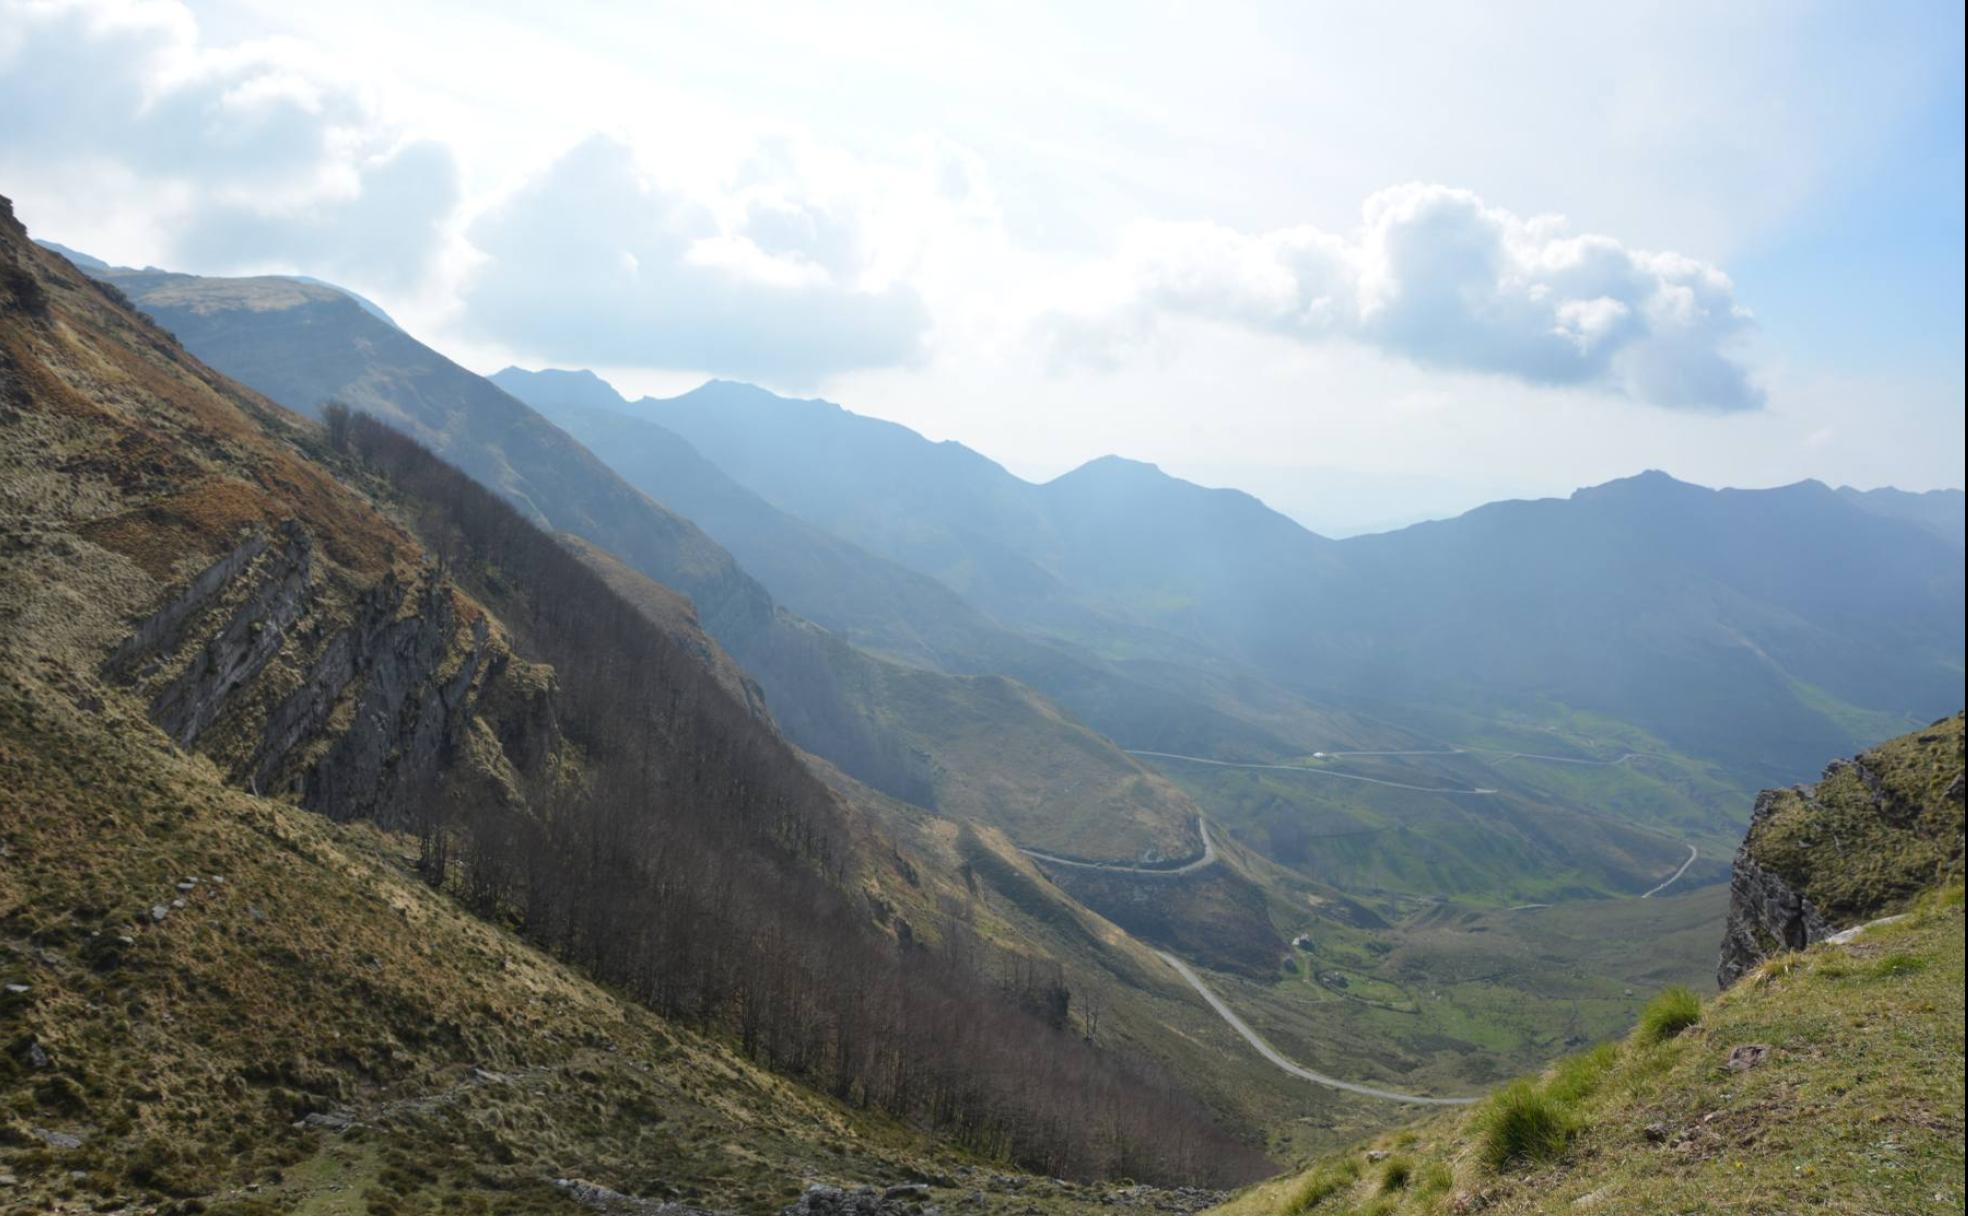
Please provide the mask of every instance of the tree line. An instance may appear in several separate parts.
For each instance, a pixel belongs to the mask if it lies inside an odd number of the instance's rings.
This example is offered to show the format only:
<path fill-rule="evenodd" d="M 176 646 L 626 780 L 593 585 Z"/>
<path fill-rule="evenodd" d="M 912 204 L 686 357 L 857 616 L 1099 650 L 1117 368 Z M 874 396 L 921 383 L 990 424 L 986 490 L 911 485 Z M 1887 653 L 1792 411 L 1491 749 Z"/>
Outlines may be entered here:
<path fill-rule="evenodd" d="M 863 857 L 845 809 L 781 739 L 725 689 L 702 660 L 613 591 L 579 559 L 502 500 L 406 437 L 367 416 L 333 406 L 325 413 L 332 445 L 388 484 L 425 544 L 454 580 L 495 612 L 522 656 L 553 668 L 550 705 L 481 707 L 519 774 L 519 797 L 497 795 L 476 782 L 442 781 L 413 812 L 428 879 L 667 1016 L 731 1038 L 747 1056 L 847 1102 L 910 1120 L 965 1147 L 1048 1175 L 1213 1183 L 1243 1182 L 1269 1169 L 1261 1154 L 1224 1131 L 1201 1105 L 1147 1063 L 1098 1048 L 1071 1024 L 1071 993 L 1057 967 L 987 946 L 954 916 L 932 945 L 913 932 L 884 933 L 854 884 Z"/>

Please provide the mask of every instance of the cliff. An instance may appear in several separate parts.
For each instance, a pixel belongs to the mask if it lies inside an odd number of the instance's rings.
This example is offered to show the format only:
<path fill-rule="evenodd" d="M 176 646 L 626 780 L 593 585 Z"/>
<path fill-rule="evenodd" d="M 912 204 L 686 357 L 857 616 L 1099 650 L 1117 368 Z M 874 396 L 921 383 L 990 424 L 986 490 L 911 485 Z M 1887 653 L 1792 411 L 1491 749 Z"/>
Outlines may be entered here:
<path fill-rule="evenodd" d="M 1899 912 L 1917 895 L 1961 875 L 1963 852 L 1963 717 L 1957 714 L 1848 760 L 1833 761 L 1816 786 L 1763 791 L 1734 863 L 1729 914 L 1718 969 L 1718 983 L 1726 988 L 1765 959 L 1784 951 L 1803 949 L 1845 928 Z"/>

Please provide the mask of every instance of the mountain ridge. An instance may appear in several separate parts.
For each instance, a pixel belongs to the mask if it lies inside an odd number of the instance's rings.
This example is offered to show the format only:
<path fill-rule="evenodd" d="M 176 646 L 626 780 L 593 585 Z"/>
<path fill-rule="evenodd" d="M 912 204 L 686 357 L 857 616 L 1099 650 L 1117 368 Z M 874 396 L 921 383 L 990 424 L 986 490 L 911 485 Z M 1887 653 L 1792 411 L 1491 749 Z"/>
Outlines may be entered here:
<path fill-rule="evenodd" d="M 1329 541 L 1236 494 L 1213 500 L 1140 462 L 1106 462 L 1042 485 L 1021 481 L 985 458 L 963 459 L 899 426 L 722 382 L 679 397 L 624 404 L 681 434 L 728 474 L 818 527 L 939 580 L 1008 625 L 1118 652 L 1170 655 L 1195 647 L 1261 668 L 1291 691 L 1328 703 L 1372 697 L 1384 717 L 1403 700 L 1449 700 L 1477 711 L 1500 695 L 1522 709 L 1546 700 L 1621 717 L 1702 755 L 1741 758 L 1745 783 L 1799 771 L 1815 756 L 1875 741 L 1958 700 L 1962 648 L 1947 636 L 1961 609 L 1949 575 L 1962 558 L 1930 529 L 1809 482 L 1765 490 L 1711 490 L 1652 470 L 1552 499 L 1509 500 L 1388 533 Z M 1502 579 L 1552 579 L 1600 602 L 1571 604 L 1563 629 L 1510 623 L 1523 606 Z M 1612 600 L 1581 579 L 1576 553 L 1600 563 L 1651 528 L 1654 539 L 1635 551 L 1622 598 Z M 1706 613 L 1710 650 L 1699 656 L 1636 616 Z M 1626 650 L 1635 662 L 1592 682 L 1558 644 L 1568 630 L 1602 658 Z M 1687 704 L 1718 707 L 1687 727 L 1656 683 L 1668 669 L 1704 690 Z M 1692 564 L 1666 553 L 1647 517 L 1666 511 L 1706 554 Z M 1750 690 L 1782 707 L 1772 728 L 1746 732 L 1740 725 Z M 1048 487 L 1100 489 L 1103 482 L 1124 482 L 1123 492 L 1091 493 L 1051 515 Z M 1211 525 L 1197 503 L 1240 503 L 1235 526 Z M 1851 571 L 1812 589 L 1803 571 Z M 1772 584 L 1761 590 L 1724 558 L 1756 570 Z"/>

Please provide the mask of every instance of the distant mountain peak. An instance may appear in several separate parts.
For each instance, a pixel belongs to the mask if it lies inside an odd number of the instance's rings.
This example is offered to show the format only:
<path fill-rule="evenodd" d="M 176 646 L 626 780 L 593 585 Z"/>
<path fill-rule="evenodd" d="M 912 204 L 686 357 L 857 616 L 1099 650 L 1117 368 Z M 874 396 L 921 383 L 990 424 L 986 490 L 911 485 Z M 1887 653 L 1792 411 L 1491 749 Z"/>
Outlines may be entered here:
<path fill-rule="evenodd" d="M 535 371 L 509 365 L 486 378 L 515 397 L 528 403 L 545 402 L 560 406 L 603 409 L 622 413 L 629 403 L 611 384 L 588 369 L 543 368 Z"/>
<path fill-rule="evenodd" d="M 1084 470 L 1147 472 L 1163 475 L 1163 470 L 1156 464 L 1110 453 L 1093 459 L 1080 466 Z"/>
<path fill-rule="evenodd" d="M 816 407 L 838 412 L 846 412 L 842 406 L 824 399 L 787 396 L 746 381 L 712 378 L 696 388 L 669 399 L 676 402 L 693 401 L 722 403 L 769 404 Z"/>

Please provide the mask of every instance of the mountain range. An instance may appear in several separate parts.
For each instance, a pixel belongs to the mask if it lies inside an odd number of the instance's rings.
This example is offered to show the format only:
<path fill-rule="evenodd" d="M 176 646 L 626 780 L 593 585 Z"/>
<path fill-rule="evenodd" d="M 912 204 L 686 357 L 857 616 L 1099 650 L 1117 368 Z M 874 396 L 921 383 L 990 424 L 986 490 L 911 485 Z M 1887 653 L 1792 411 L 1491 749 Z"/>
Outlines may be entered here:
<path fill-rule="evenodd" d="M 1961 494 L 1794 487 L 1710 491 L 1657 472 L 1367 537 L 1326 539 L 1240 491 L 1206 488 L 1115 456 L 1034 485 L 974 451 L 831 405 L 719 380 L 676 398 L 629 401 L 588 371 L 473 373 L 414 338 L 374 304 L 308 277 L 204 278 L 37 248 L 0 208 L 1 764 L 16 812 L 0 833 L 3 1182 L 43 1204 L 122 1190 L 177 1211 L 219 1198 L 246 1213 L 319 1203 L 357 1177 L 370 1210 L 422 1210 L 442 1192 L 484 1210 L 777 1210 L 785 1177 L 926 1181 L 850 1200 L 807 1189 L 804 1216 L 911 1216 L 932 1195 L 988 1211 L 1198 1208 L 1216 1195 L 1118 1188 L 1120 1178 L 1226 1185 L 1388 1126 L 1403 1102 L 1448 1103 L 1630 1026 L 1654 989 L 1709 977 L 1751 790 L 1955 708 L 1963 697 Z M 1959 804 L 1959 721 L 1893 763 Z M 1385 1209 L 1406 1184 L 1351 1175 Z"/>
<path fill-rule="evenodd" d="M 1115 660 L 1206 658 L 1238 663 L 1319 704 L 1365 706 L 1400 721 L 1404 705 L 1452 706 L 1480 713 L 1580 711 L 1634 724 L 1682 751 L 1728 762 L 1753 783 L 1807 771 L 1815 758 L 1933 716 L 1961 697 L 1961 492 L 1856 494 L 1809 483 L 1761 491 L 1707 490 L 1652 472 L 1548 501 L 1498 503 L 1450 520 L 1336 542 L 1315 535 L 1243 493 L 1197 487 L 1139 462 L 1103 457 L 1042 486 L 1025 482 L 974 452 L 821 402 L 784 399 L 751 387 L 717 381 L 677 398 L 626 402 L 595 379 L 506 369 L 493 380 L 547 411 L 571 402 L 652 421 L 683 437 L 727 474 L 786 512 L 933 578 L 1002 621 Z"/>

